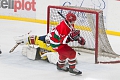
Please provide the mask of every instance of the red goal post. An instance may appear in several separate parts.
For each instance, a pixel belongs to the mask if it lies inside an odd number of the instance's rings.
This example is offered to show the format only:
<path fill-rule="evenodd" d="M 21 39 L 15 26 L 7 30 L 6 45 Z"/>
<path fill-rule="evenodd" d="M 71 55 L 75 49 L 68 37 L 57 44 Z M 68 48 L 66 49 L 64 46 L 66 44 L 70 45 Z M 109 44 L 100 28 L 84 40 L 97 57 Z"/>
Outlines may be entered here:
<path fill-rule="evenodd" d="M 80 31 L 80 35 L 84 37 L 86 41 L 86 44 L 83 46 L 80 45 L 76 42 L 75 41 L 71 43 L 69 43 L 70 46 L 77 51 L 83 51 L 81 52 L 91 53 L 95 54 L 95 63 L 118 63 L 120 62 L 120 58 L 119 58 L 120 56 L 113 51 L 108 39 L 107 36 L 104 25 L 103 15 L 103 11 L 98 9 L 87 8 L 72 6 L 48 6 L 47 11 L 47 33 L 48 33 L 57 25 L 63 20 L 65 19 L 59 15 L 58 12 L 60 12 L 64 17 L 69 11 L 73 13 L 77 16 L 77 19 L 75 23 L 75 29 L 81 30 Z M 104 61 L 103 59 L 104 57 Z"/>

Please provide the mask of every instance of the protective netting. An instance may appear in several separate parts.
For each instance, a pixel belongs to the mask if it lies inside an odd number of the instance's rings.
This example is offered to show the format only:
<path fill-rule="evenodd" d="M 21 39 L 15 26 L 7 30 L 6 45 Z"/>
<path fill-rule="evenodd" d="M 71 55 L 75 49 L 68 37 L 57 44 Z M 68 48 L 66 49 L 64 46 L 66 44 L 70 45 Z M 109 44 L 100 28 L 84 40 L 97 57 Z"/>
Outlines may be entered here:
<path fill-rule="evenodd" d="M 68 44 L 73 47 L 75 50 L 80 51 L 84 51 L 90 53 L 95 53 L 96 57 L 97 57 L 96 59 L 99 59 L 99 56 L 102 56 L 114 58 L 119 57 L 119 55 L 115 53 L 112 49 L 108 39 L 106 33 L 104 25 L 103 15 L 103 11 L 97 9 L 85 8 L 70 6 L 72 7 L 68 6 L 67 7 L 59 6 L 49 6 L 48 9 L 48 15 L 49 19 L 48 26 L 48 32 L 52 31 L 50 30 L 52 29 L 63 20 L 65 19 L 59 15 L 58 12 L 62 13 L 63 17 L 64 16 L 69 12 L 70 12 L 74 13 L 77 17 L 77 19 L 75 23 L 75 29 L 81 30 L 80 31 L 80 35 L 84 37 L 86 41 L 86 44 L 83 46 L 82 46 L 76 42 L 75 41 L 71 43 Z M 98 46 L 95 45 L 97 44 Z M 97 25 L 98 23 L 98 27 Z M 98 61 L 100 60 L 96 60 Z"/>

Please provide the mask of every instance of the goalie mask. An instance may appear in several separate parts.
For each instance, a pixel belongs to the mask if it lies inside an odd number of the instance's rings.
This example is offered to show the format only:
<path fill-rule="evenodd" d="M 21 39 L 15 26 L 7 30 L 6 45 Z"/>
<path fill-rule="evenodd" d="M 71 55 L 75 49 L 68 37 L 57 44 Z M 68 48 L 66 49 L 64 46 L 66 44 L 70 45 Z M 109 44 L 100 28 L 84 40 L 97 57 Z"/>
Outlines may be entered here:
<path fill-rule="evenodd" d="M 75 30 L 71 32 L 69 36 L 71 40 L 76 41 L 77 41 L 80 36 L 80 30 Z"/>
<path fill-rule="evenodd" d="M 66 15 L 66 20 L 70 22 L 70 23 L 76 21 L 76 15 L 70 12 Z"/>

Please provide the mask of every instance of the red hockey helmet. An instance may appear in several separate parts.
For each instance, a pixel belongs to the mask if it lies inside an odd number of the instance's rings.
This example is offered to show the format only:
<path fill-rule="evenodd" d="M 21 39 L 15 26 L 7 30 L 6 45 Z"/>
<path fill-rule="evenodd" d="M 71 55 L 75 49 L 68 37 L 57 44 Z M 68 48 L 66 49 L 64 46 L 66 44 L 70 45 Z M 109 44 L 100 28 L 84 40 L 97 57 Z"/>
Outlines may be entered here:
<path fill-rule="evenodd" d="M 70 22 L 75 21 L 76 21 L 76 15 L 70 12 L 66 15 L 66 20 Z"/>

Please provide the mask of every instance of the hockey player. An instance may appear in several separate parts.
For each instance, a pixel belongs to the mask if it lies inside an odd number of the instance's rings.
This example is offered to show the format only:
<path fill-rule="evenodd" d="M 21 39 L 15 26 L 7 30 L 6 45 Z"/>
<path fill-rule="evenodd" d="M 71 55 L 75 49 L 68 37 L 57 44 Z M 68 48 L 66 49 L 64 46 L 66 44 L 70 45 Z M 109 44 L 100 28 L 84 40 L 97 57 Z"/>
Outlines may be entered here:
<path fill-rule="evenodd" d="M 53 49 L 58 52 L 59 56 L 59 59 L 57 63 L 57 68 L 58 70 L 69 71 L 71 73 L 78 74 L 82 74 L 82 72 L 76 69 L 76 53 L 70 46 L 69 47 L 67 43 L 71 41 L 79 41 L 77 42 L 81 45 L 85 45 L 85 40 L 84 38 L 80 36 L 80 32 L 79 30 L 75 30 L 74 26 L 75 20 L 76 22 L 76 17 L 73 13 L 69 12 L 66 16 L 66 20 L 61 21 L 59 25 L 57 25 L 50 33 L 49 32 L 47 36 L 49 41 L 50 41 L 50 47 L 51 45 Z M 66 59 L 68 59 L 69 68 L 65 66 Z"/>

